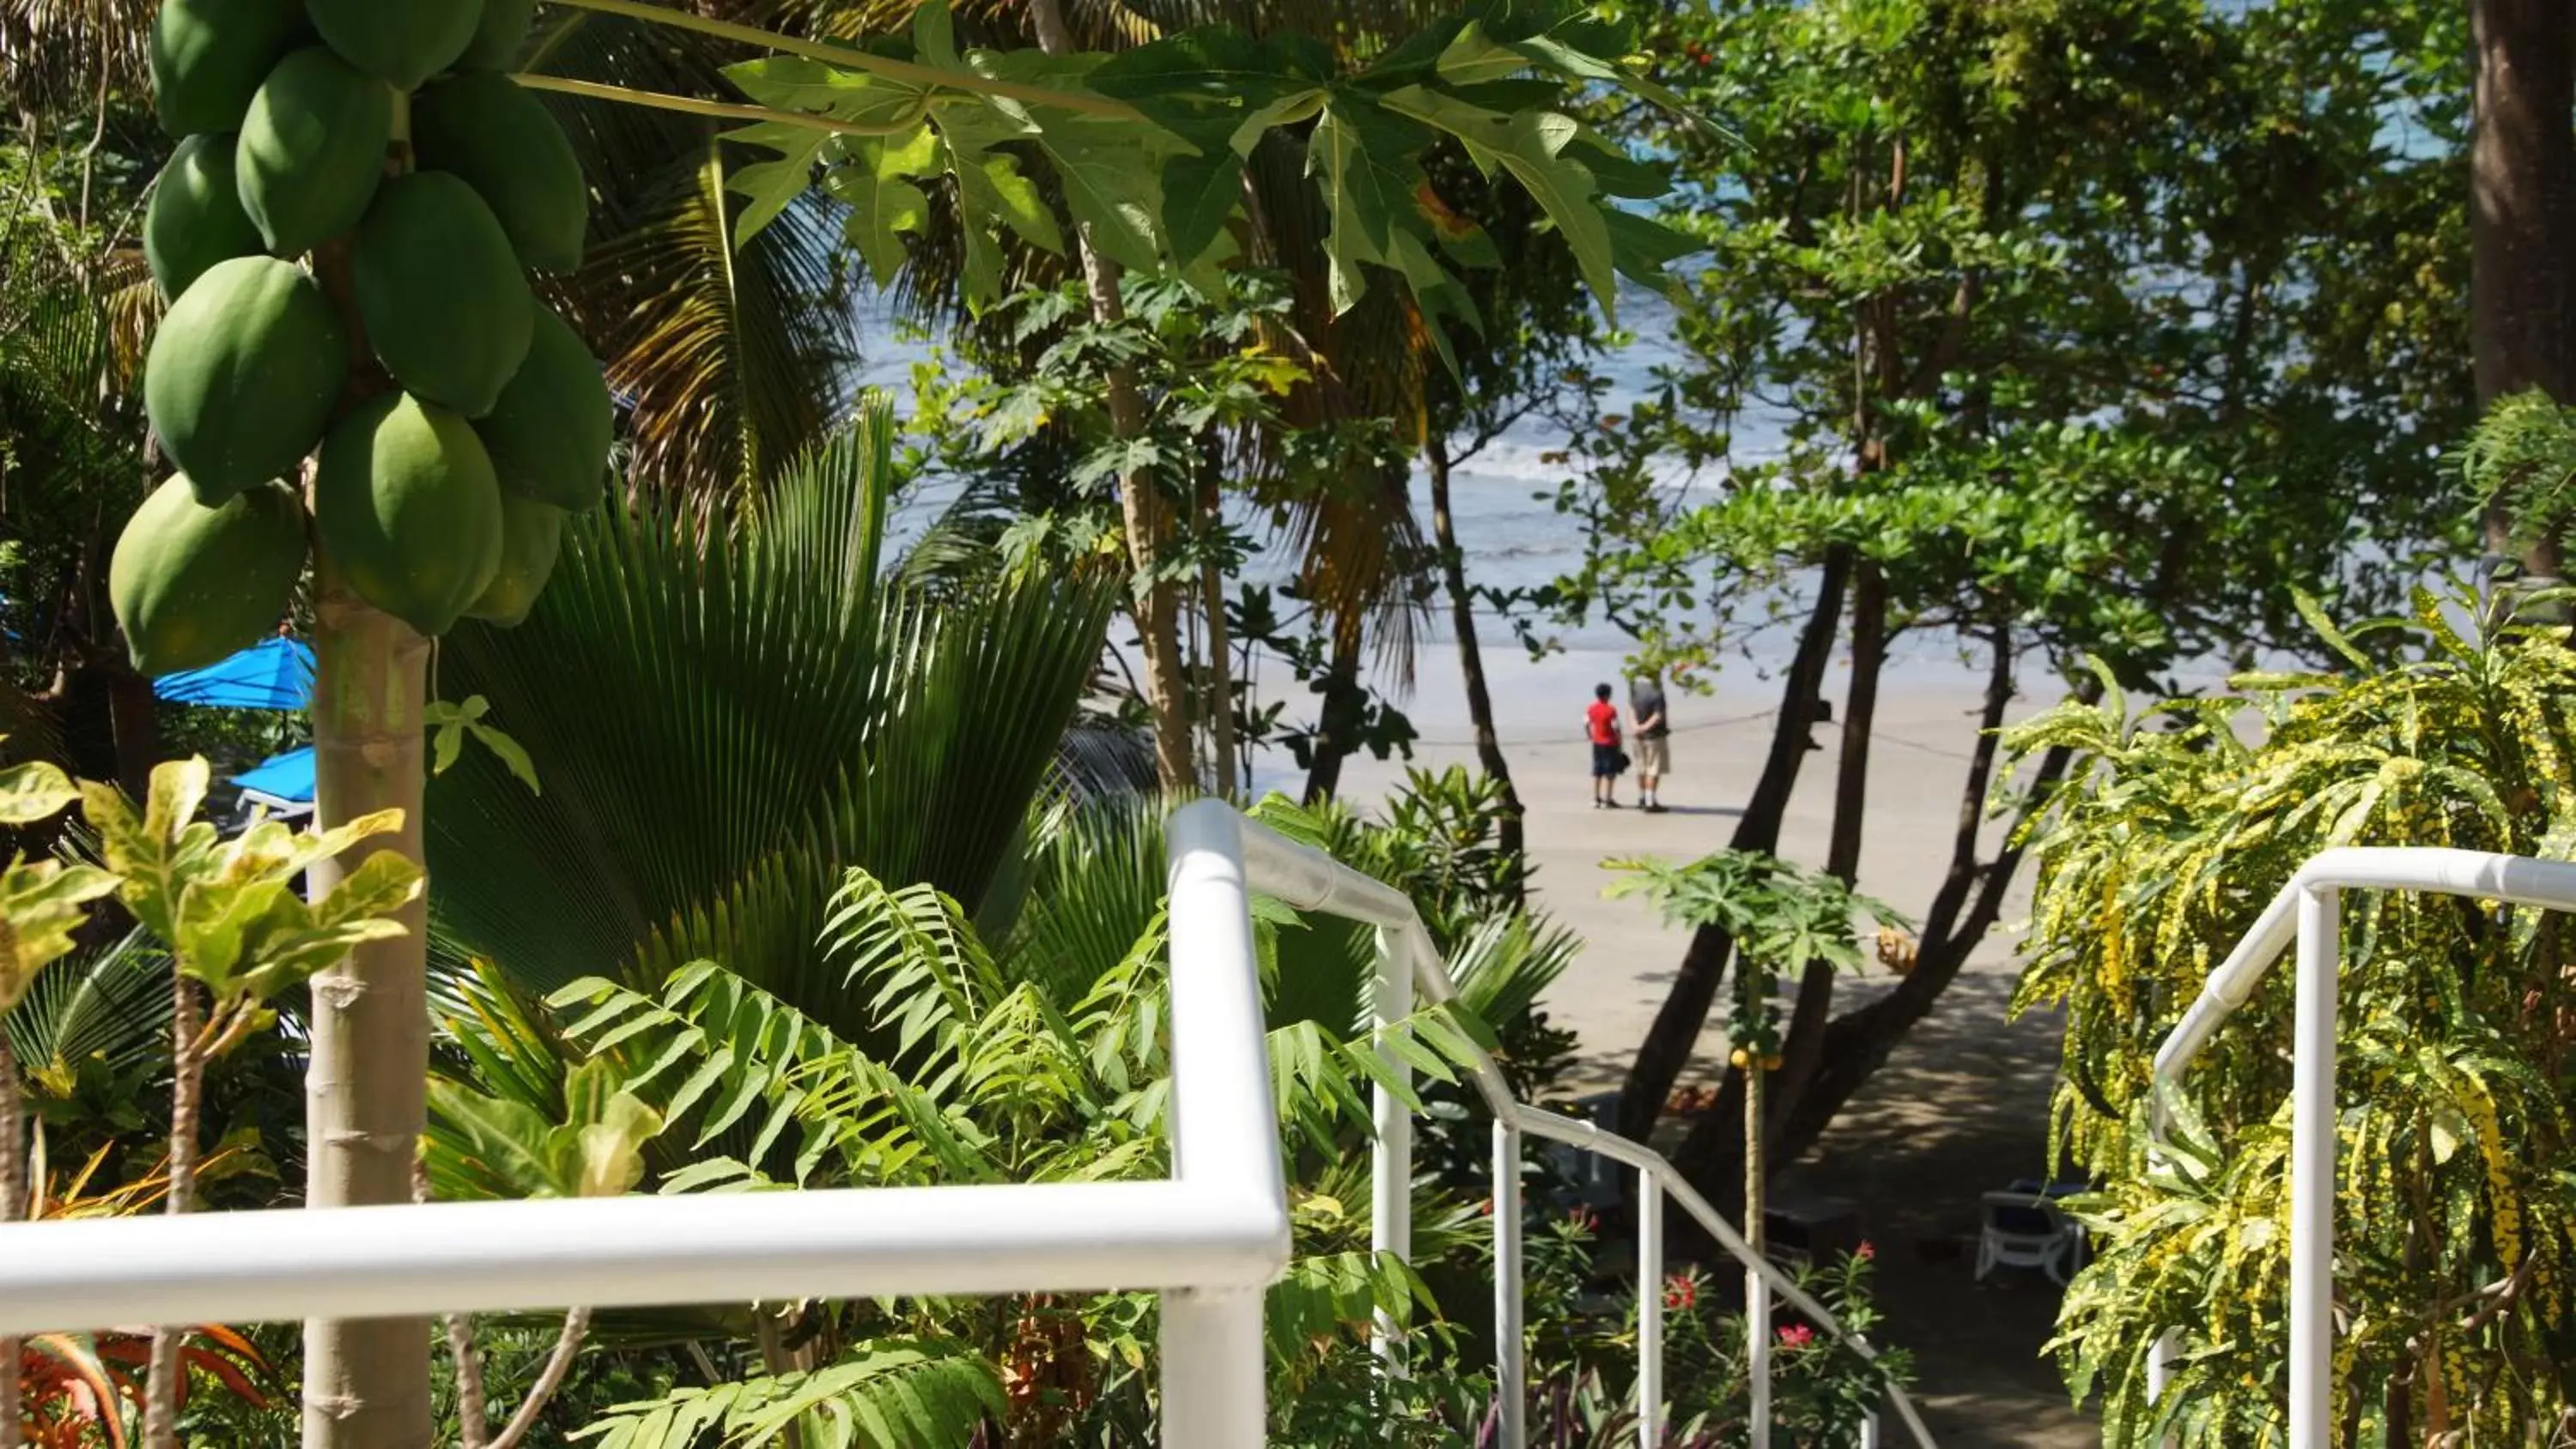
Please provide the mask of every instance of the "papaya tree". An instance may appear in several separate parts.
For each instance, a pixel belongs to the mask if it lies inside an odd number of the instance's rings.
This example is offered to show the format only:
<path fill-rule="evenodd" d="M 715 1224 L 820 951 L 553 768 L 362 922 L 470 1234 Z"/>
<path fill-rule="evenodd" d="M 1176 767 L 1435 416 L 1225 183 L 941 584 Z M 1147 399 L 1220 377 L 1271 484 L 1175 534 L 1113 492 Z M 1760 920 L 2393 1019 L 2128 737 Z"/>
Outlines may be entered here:
<path fill-rule="evenodd" d="M 597 363 L 537 301 L 528 276 L 577 261 L 588 209 L 577 160 L 539 91 L 744 122 L 729 139 L 777 158 L 734 171 L 736 241 L 752 237 L 816 184 L 851 204 L 851 244 L 873 264 L 897 254 L 939 204 L 957 217 L 968 305 L 999 296 L 1004 245 L 1079 252 L 1097 310 L 1123 270 L 1173 273 L 1215 290 L 1240 244 L 1246 156 L 1259 144 L 1299 149 L 1329 228 L 1323 236 L 1336 311 L 1385 285 L 1434 318 L 1471 311 L 1448 258 L 1474 258 L 1427 189 L 1422 155 L 1442 143 L 1525 190 L 1566 238 L 1588 290 L 1609 310 L 1619 271 L 1650 276 L 1669 239 L 1610 200 L 1641 189 L 1624 154 L 1573 115 L 1574 97 L 1609 85 L 1668 100 L 1627 66 L 1631 38 L 1567 5 L 1493 6 L 1447 19 L 1378 54 L 1348 59 L 1306 42 L 1203 27 L 1109 56 L 1074 52 L 1051 3 L 1038 9 L 1036 51 L 961 47 L 945 3 L 921 6 L 906 30 L 862 42 L 802 40 L 639 0 L 580 0 L 557 6 L 687 31 L 744 48 L 725 97 L 661 94 L 556 77 L 504 74 L 536 19 L 530 0 L 165 0 L 150 36 L 157 112 L 182 139 L 146 241 L 170 307 L 151 344 L 144 393 L 154 435 L 177 473 L 118 545 L 113 596 L 136 658 L 162 670 L 212 662 L 272 629 L 298 587 L 309 587 L 318 667 L 313 709 L 321 828 L 400 811 L 393 847 L 418 862 L 435 641 L 465 619 L 512 625 L 546 583 L 567 515 L 600 497 L 614 415 Z M 408 1201 L 425 1109 L 427 1031 L 423 906 L 412 903 L 401 936 L 365 943 L 313 982 L 306 1203 L 313 1208 Z M 424 1321 L 307 1325 L 304 1434 L 307 1446 L 425 1447 L 431 1436 Z M 1129 513 L 1130 548 L 1151 550 L 1157 521 Z M 346 871 L 330 858 L 311 871 L 314 890 L 329 893 Z"/>

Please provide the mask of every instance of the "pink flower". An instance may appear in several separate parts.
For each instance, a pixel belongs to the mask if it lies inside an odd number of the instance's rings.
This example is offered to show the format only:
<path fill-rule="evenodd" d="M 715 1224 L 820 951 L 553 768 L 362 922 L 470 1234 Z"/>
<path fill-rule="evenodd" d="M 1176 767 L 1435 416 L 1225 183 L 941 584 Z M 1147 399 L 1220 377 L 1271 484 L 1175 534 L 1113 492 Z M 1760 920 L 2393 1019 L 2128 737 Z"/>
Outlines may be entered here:
<path fill-rule="evenodd" d="M 1791 1349 L 1803 1349 L 1814 1341 L 1815 1335 L 1811 1328 L 1802 1324 L 1792 1324 L 1779 1328 L 1777 1337 L 1782 1345 Z"/>
<path fill-rule="evenodd" d="M 1862 1240 L 1854 1253 L 1855 1258 L 1864 1262 L 1873 1260 L 1875 1256 L 1875 1247 L 1869 1240 Z"/>
<path fill-rule="evenodd" d="M 1576 1207 L 1568 1213 L 1568 1222 L 1574 1228 L 1583 1232 L 1591 1232 L 1598 1228 L 1598 1216 L 1588 1207 Z"/>
<path fill-rule="evenodd" d="M 1675 1273 L 1667 1279 L 1663 1294 L 1664 1307 L 1668 1310 L 1681 1311 L 1696 1307 L 1697 1285 L 1695 1279 L 1686 1273 Z"/>

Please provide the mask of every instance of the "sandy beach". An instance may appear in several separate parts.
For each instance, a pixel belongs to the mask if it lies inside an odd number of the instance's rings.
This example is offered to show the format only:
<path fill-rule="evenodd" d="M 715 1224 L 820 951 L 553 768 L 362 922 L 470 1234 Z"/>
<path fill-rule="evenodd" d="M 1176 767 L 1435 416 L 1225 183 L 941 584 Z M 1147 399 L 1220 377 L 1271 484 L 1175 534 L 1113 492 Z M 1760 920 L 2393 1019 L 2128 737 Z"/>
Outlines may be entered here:
<path fill-rule="evenodd" d="M 1779 1191 L 1850 1199 L 1880 1251 L 1887 1340 L 1913 1349 L 1930 1426 L 1947 1446 L 2074 1446 L 2099 1442 L 2088 1418 L 2071 1409 L 2054 1368 L 2039 1359 L 2058 1296 L 2044 1280 L 2006 1274 L 1983 1288 L 1970 1282 L 1979 1192 L 2046 1175 L 2045 1131 L 2058 1028 L 2049 1018 L 2005 1022 L 2028 886 L 2019 882 L 1998 930 L 1980 947 L 1935 1014 L 1914 1033 L 1810 1157 L 1781 1174 Z M 1685 942 L 1641 900 L 1604 900 L 1604 859 L 1644 853 L 1685 860 L 1724 848 L 1767 748 L 1777 685 L 1746 666 L 1727 673 L 1713 698 L 1673 693 L 1673 774 L 1662 792 L 1669 814 L 1592 809 L 1579 718 L 1594 682 L 1619 680 L 1617 654 L 1581 651 L 1532 662 L 1507 644 L 1492 667 L 1499 732 L 1525 804 L 1542 905 L 1585 937 L 1583 955 L 1543 1003 L 1552 1020 L 1579 1033 L 1583 1048 L 1576 1090 L 1614 1087 L 1667 990 Z M 1982 688 L 1969 672 L 1923 658 L 1889 675 L 1880 699 L 1860 888 L 1918 919 L 1936 891 L 1955 827 Z M 1451 647 L 1425 647 L 1409 711 L 1422 738 L 1413 765 L 1476 764 Z M 1823 726 L 1787 819 L 1780 853 L 1811 865 L 1822 861 L 1827 840 L 1837 729 Z M 1347 764 L 1342 791 L 1351 800 L 1375 800 L 1402 783 L 1405 763 L 1361 758 Z M 2020 720 L 2056 701 L 2056 681 L 2032 678 L 2010 717 Z M 1875 969 L 1843 980 L 1837 998 L 1847 1005 L 1884 989 L 1891 978 Z M 1703 1066 L 1724 1056 L 1716 1023 L 1703 1038 Z M 1839 715 L 1843 681 L 1838 673 L 1826 683 Z M 1619 796 L 1634 805 L 1633 777 Z"/>

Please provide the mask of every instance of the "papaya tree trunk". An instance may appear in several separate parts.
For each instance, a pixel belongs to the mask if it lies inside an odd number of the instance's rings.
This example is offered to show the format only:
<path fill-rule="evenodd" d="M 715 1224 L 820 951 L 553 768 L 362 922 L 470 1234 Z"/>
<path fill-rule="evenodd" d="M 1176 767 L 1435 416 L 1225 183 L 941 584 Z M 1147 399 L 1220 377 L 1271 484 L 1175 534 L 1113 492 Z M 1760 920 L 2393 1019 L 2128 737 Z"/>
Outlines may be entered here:
<path fill-rule="evenodd" d="M 0 1225 L 15 1221 L 21 1216 L 27 1193 L 23 1181 L 23 1113 L 18 1065 L 4 1026 L 0 1023 Z M 18 1339 L 0 1336 L 0 1449 L 19 1449 L 24 1440 L 20 1385 L 22 1345 Z"/>
<path fill-rule="evenodd" d="M 1145 686 L 1154 727 L 1159 784 L 1166 795 L 1185 796 L 1197 788 L 1179 633 L 1180 595 L 1175 582 L 1160 575 L 1165 512 L 1152 478 L 1141 470 L 1122 470 L 1119 479 L 1120 505 L 1131 565 L 1142 583 L 1133 612 L 1139 628 L 1145 668 Z M 1125 319 L 1118 263 L 1097 251 L 1087 226 L 1075 228 L 1093 322 L 1107 328 Z M 1132 369 L 1112 366 L 1104 379 L 1113 429 L 1119 439 L 1141 438 L 1148 426 L 1145 404 Z M 1030 13 L 1042 52 L 1062 56 L 1075 49 L 1058 0 L 1033 0 Z"/>
<path fill-rule="evenodd" d="M 176 1216 L 193 1211 L 198 1154 L 198 1124 L 204 1064 L 204 1025 L 196 982 L 173 969 L 173 1083 L 165 1213 Z M 177 1414 L 186 1375 L 181 1356 L 185 1325 L 156 1325 L 151 1341 L 147 1381 L 144 1432 L 144 1449 L 177 1449 Z"/>
<path fill-rule="evenodd" d="M 425 896 L 401 909 L 402 937 L 365 944 L 312 982 L 311 1061 L 307 1079 L 308 1169 L 306 1207 L 319 1209 L 409 1202 L 414 1163 L 425 1121 L 429 1037 L 425 985 Z M 319 825 L 326 830 L 376 810 L 402 811 L 400 830 L 368 843 L 422 863 L 427 639 L 364 603 L 337 578 L 327 559 L 317 558 L 316 677 L 313 711 Z M 312 1322 L 305 1325 L 304 1449 L 428 1449 L 432 1442 L 430 1383 L 431 1326 L 426 1319 Z M 310 872 L 316 898 L 336 885 L 350 864 L 333 859 Z"/>
<path fill-rule="evenodd" d="M 1498 845 L 1516 867 L 1526 863 L 1523 807 L 1502 751 L 1460 548 L 1456 539 L 1451 501 L 1452 462 L 1447 439 L 1435 428 L 1425 440 L 1424 455 L 1429 481 L 1435 546 L 1450 607 L 1463 684 L 1480 768 L 1501 787 L 1503 807 L 1498 824 Z"/>

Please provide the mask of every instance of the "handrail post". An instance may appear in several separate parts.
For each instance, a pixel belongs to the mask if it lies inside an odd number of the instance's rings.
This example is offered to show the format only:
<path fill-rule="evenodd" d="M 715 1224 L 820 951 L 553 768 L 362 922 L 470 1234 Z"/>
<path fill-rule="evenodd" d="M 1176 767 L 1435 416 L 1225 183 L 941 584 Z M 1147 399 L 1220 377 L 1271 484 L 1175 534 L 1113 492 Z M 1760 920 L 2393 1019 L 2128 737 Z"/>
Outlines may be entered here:
<path fill-rule="evenodd" d="M 1650 1169 L 1639 1168 L 1636 1194 L 1638 1225 L 1638 1339 L 1639 1369 L 1636 1391 L 1640 1449 L 1660 1449 L 1662 1427 L 1664 1352 L 1663 1284 L 1665 1255 L 1664 1192 L 1656 1174 Z"/>
<path fill-rule="evenodd" d="M 1500 1449 L 1525 1449 L 1528 1400 L 1523 1294 L 1522 1142 L 1519 1128 L 1499 1118 L 1493 1124 L 1494 1331 L 1496 1342 L 1496 1389 L 1499 1412 Z"/>
<path fill-rule="evenodd" d="M 1413 1173 L 1413 1134 L 1410 1107 L 1389 1082 L 1379 1082 L 1374 1089 L 1372 1248 L 1377 1254 L 1392 1254 L 1409 1263 L 1411 1255 L 1411 1196 Z M 1404 941 L 1395 931 L 1381 927 L 1376 933 L 1376 975 L 1373 1012 L 1376 1031 L 1383 1036 L 1411 1015 L 1414 1002 L 1414 983 Z M 1400 1327 L 1389 1312 L 1381 1310 L 1375 1315 L 1374 1346 L 1383 1365 L 1391 1370 L 1401 1365 Z M 1411 1071 L 1400 1058 L 1389 1052 L 1385 1058 L 1395 1080 L 1410 1085 Z"/>
<path fill-rule="evenodd" d="M 1267 1361 L 1264 1340 L 1263 1296 L 1259 1291 L 1182 1289 L 1163 1292 L 1160 1332 L 1161 1382 L 1161 1442 L 1165 1449 L 1258 1449 L 1266 1442 L 1265 1377 Z"/>
<path fill-rule="evenodd" d="M 2329 1444 L 2333 1431 L 2328 1409 L 2332 1375 L 2332 1277 L 2337 1144 L 2336 1067 L 2340 948 L 2340 891 L 2332 886 L 2313 886 L 2302 893 L 2298 907 L 2291 1197 L 2289 1444 L 2302 1447 Z"/>

